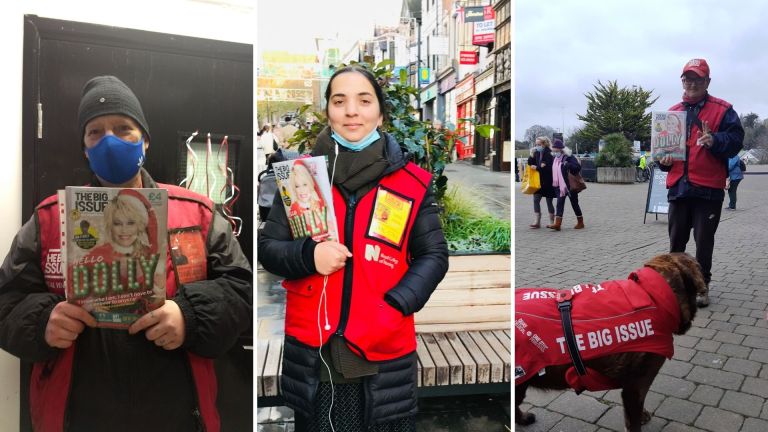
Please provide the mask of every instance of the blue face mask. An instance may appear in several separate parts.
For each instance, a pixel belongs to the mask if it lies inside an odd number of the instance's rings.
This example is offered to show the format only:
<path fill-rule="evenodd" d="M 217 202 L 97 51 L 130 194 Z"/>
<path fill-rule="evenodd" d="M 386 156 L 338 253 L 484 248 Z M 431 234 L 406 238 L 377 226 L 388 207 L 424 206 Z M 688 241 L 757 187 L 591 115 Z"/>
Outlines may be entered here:
<path fill-rule="evenodd" d="M 139 171 L 144 162 L 144 137 L 137 143 L 123 140 L 113 135 L 104 135 L 95 146 L 86 150 L 91 168 L 98 177 L 112 184 L 118 185 L 126 182 L 133 178 Z"/>
<path fill-rule="evenodd" d="M 365 137 L 361 140 L 357 142 L 351 142 L 345 139 L 335 132 L 332 132 L 331 137 L 340 145 L 352 151 L 357 152 L 361 151 L 369 146 L 373 143 L 380 139 L 380 135 L 376 127 Z"/>

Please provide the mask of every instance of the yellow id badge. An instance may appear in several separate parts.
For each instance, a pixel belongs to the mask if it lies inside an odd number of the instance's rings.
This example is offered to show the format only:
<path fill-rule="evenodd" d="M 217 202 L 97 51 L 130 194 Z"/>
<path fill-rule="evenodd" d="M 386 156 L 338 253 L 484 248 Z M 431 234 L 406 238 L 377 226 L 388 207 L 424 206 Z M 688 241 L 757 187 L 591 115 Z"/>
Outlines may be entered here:
<path fill-rule="evenodd" d="M 414 200 L 382 187 L 379 187 L 376 194 L 375 202 L 368 230 L 367 236 L 384 242 L 399 249 L 401 248 L 405 235 L 405 231 L 413 208 Z"/>

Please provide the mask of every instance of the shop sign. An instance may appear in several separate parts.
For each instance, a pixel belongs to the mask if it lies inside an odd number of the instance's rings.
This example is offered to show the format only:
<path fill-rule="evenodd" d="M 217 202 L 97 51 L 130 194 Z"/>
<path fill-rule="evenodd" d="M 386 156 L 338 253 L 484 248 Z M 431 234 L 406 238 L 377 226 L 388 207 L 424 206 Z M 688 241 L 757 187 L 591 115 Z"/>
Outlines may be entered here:
<path fill-rule="evenodd" d="M 478 53 L 475 51 L 460 51 L 460 57 L 459 62 L 460 64 L 471 65 L 478 63 Z"/>

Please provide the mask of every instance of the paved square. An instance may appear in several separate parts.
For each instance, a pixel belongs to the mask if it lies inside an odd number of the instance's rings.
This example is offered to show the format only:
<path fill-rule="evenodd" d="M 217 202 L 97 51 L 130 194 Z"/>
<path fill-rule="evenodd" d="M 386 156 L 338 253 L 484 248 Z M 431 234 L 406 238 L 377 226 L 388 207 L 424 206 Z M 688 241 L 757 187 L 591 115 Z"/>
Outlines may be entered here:
<path fill-rule="evenodd" d="M 662 399 L 659 404 L 646 402 L 646 407 L 653 415 L 653 421 L 642 430 L 687 431 L 741 431 L 766 430 L 768 413 L 768 324 L 766 310 L 768 303 L 768 205 L 765 193 L 768 188 L 768 166 L 751 166 L 739 187 L 737 211 L 723 210 L 715 244 L 709 308 L 699 310 L 692 328 L 683 336 L 675 336 L 675 359 L 666 362 L 650 391 Z M 583 230 L 572 230 L 576 220 L 570 205 L 567 201 L 562 232 L 529 228 L 533 215 L 531 196 L 521 194 L 517 182 L 514 191 L 515 213 L 515 287 L 567 287 L 580 283 L 626 278 L 629 273 L 657 254 L 668 252 L 667 216 L 648 214 L 645 225 L 643 220 L 648 184 L 616 185 L 588 183 L 588 189 L 578 195 L 587 228 Z M 514 429 L 523 432 L 542 430 L 549 431 L 624 430 L 620 398 L 617 391 L 590 393 L 578 396 L 571 392 L 551 391 L 528 399 L 534 403 L 537 416 L 549 420 L 544 428 L 537 424 Z M 691 238 L 687 252 L 695 254 L 695 244 Z M 570 408 L 563 406 L 566 401 L 574 402 Z M 587 407 L 583 411 L 573 412 L 579 406 Z"/>

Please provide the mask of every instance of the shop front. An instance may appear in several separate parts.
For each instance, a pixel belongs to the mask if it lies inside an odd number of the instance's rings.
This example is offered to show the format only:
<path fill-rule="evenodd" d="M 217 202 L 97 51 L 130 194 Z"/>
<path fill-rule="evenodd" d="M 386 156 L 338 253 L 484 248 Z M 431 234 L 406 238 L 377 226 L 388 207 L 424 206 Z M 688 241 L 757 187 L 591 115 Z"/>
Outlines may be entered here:
<path fill-rule="evenodd" d="M 456 98 L 457 126 L 456 131 L 459 139 L 456 145 L 457 157 L 461 160 L 471 158 L 475 156 L 474 145 L 474 125 L 470 122 L 461 120 L 475 117 L 475 76 L 471 74 L 457 84 L 455 90 Z"/>

